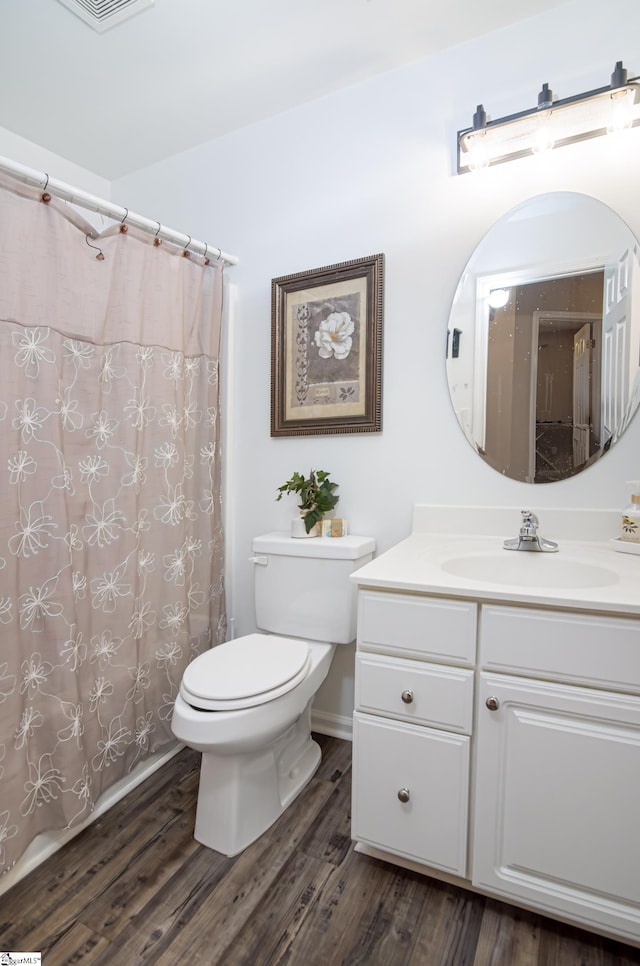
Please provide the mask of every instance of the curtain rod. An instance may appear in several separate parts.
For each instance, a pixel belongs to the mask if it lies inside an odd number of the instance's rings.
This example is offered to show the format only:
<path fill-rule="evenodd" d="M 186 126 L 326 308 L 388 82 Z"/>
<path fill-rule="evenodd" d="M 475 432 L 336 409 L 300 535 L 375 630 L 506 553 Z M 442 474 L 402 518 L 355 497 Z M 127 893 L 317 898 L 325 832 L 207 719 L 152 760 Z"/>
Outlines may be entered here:
<path fill-rule="evenodd" d="M 123 222 L 203 257 L 212 257 L 231 265 L 238 264 L 238 258 L 206 243 L 192 238 L 144 217 L 129 210 L 52 178 L 48 174 L 39 172 L 4 157 L 0 156 L 0 171 L 18 180 L 46 191 L 58 198 L 105 216 L 115 221 Z"/>

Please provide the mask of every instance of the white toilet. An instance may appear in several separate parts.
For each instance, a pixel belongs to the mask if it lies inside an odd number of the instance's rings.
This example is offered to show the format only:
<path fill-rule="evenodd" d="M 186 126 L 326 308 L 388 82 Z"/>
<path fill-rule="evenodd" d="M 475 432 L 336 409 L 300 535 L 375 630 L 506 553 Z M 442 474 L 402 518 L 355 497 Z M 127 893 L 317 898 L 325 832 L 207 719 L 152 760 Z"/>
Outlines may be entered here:
<path fill-rule="evenodd" d="M 185 670 L 172 716 L 172 729 L 177 738 L 202 754 L 194 838 L 229 857 L 242 851 L 272 825 L 314 775 L 322 754 L 310 731 L 310 711 L 315 694 L 328 673 L 336 644 L 350 643 L 356 636 L 355 591 L 348 576 L 371 559 L 376 545 L 373 538 L 358 537 L 296 539 L 277 531 L 253 539 L 254 583 L 257 627 L 270 633 L 252 634 L 224 643 L 198 656 Z"/>

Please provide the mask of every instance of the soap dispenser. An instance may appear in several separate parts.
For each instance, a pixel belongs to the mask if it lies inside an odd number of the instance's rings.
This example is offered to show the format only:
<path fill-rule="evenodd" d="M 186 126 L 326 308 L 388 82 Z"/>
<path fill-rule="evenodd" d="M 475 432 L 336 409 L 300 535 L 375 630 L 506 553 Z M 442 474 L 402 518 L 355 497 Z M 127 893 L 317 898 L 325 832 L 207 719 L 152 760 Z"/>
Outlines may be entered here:
<path fill-rule="evenodd" d="M 620 539 L 624 541 L 640 544 L 640 481 L 627 481 L 633 486 L 634 490 L 631 496 L 630 504 L 624 510 L 622 516 Z"/>

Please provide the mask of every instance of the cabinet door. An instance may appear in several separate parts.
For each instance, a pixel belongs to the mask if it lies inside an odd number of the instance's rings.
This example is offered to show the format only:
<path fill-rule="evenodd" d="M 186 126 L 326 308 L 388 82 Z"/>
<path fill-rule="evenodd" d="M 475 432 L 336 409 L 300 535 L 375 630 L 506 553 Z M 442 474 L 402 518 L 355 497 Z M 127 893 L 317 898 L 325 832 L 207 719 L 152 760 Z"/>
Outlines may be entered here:
<path fill-rule="evenodd" d="M 636 940 L 640 939 L 640 698 L 487 673 L 480 674 L 472 881 L 478 887 L 533 906 L 552 914 Z"/>
<path fill-rule="evenodd" d="M 354 839 L 461 876 L 466 872 L 469 754 L 469 737 L 354 713 L 352 835 Z"/>

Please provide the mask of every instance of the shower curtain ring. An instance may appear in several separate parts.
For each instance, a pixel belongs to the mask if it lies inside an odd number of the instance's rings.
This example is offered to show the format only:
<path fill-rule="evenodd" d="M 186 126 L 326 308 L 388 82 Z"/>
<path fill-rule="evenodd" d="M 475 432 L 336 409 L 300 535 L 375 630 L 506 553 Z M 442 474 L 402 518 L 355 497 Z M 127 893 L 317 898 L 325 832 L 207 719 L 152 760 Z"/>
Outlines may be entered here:
<path fill-rule="evenodd" d="M 125 222 L 128 216 L 129 212 L 128 208 L 125 208 L 125 213 L 121 221 L 119 229 L 121 233 L 128 233 L 128 226 L 125 225 Z"/>
<path fill-rule="evenodd" d="M 208 243 L 205 242 L 205 250 L 203 258 L 204 258 L 204 266 L 209 265 L 210 261 L 207 254 L 208 252 Z"/>
<path fill-rule="evenodd" d="M 95 256 L 97 260 L 102 261 L 104 260 L 104 255 L 102 251 L 98 246 L 92 245 L 89 241 L 89 236 L 85 234 L 85 240 L 88 246 L 99 253 Z"/>
<path fill-rule="evenodd" d="M 161 245 L 162 241 L 163 240 L 158 237 L 161 230 L 162 226 L 160 222 L 158 222 L 158 228 L 155 234 L 153 245 L 157 247 L 157 246 Z"/>
<path fill-rule="evenodd" d="M 51 200 L 51 195 L 46 191 L 49 181 L 49 177 L 48 173 L 45 173 L 46 180 L 42 190 L 43 192 L 41 196 L 41 199 L 43 202 L 48 204 Z"/>
<path fill-rule="evenodd" d="M 190 257 L 190 253 L 188 249 L 192 241 L 192 237 L 188 235 L 188 241 L 184 248 L 182 255 L 187 258 Z"/>

